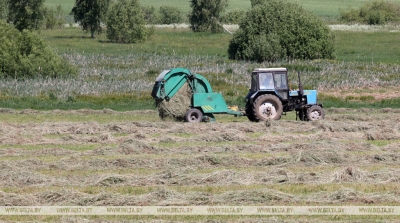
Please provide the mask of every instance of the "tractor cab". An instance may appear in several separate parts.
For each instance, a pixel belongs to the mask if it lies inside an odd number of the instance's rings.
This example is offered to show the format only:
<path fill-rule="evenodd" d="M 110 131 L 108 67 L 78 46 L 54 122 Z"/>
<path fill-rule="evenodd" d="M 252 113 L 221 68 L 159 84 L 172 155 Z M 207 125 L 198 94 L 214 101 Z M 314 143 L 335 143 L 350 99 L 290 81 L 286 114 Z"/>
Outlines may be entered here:
<path fill-rule="evenodd" d="M 252 79 L 250 93 L 257 93 L 255 92 L 263 93 L 268 92 L 277 96 L 282 100 L 288 100 L 289 95 L 288 80 L 288 70 L 285 68 L 256 68 L 252 73 Z"/>

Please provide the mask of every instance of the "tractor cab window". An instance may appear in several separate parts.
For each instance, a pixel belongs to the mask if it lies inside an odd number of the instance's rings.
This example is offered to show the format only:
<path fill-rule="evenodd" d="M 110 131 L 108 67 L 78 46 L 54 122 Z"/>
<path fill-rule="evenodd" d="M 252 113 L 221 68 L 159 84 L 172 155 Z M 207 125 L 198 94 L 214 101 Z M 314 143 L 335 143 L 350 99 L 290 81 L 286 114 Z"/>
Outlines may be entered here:
<path fill-rule="evenodd" d="M 287 84 L 287 77 L 286 73 L 277 72 L 279 73 L 274 73 L 275 88 L 278 89 L 288 89 Z"/>
<path fill-rule="evenodd" d="M 259 73 L 259 84 L 260 90 L 269 89 L 274 89 L 274 82 L 273 78 L 272 73 Z"/>

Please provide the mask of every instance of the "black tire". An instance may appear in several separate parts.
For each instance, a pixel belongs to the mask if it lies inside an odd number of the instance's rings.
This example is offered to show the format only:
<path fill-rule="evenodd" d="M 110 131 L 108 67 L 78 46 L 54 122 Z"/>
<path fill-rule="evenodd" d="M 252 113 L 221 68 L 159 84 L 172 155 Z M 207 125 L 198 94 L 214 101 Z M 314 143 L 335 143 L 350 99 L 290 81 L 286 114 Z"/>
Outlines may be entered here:
<path fill-rule="evenodd" d="M 264 121 L 268 119 L 279 120 L 281 117 L 283 112 L 283 108 L 282 103 L 279 99 L 279 98 L 274 95 L 266 94 L 260 96 L 254 101 L 253 108 L 253 112 L 255 120 L 256 121 Z"/>
<path fill-rule="evenodd" d="M 325 115 L 324 112 L 323 108 L 317 105 L 314 105 L 307 109 L 307 119 L 310 121 L 314 121 L 323 119 Z"/>
<path fill-rule="evenodd" d="M 245 111 L 246 115 L 250 121 L 255 122 L 256 120 L 253 113 L 252 107 L 249 101 L 246 104 Z"/>
<path fill-rule="evenodd" d="M 186 112 L 185 116 L 185 120 L 188 122 L 201 122 L 203 119 L 203 114 L 199 109 L 193 108 L 191 109 L 190 109 Z"/>

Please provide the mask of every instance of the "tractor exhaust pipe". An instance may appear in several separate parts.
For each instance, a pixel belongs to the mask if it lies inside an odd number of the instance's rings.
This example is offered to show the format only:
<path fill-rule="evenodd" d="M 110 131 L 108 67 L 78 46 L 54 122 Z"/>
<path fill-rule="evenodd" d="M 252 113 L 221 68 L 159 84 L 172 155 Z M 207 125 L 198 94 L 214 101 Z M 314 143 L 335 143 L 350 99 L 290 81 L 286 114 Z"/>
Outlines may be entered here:
<path fill-rule="evenodd" d="M 299 95 L 302 96 L 304 95 L 304 91 L 303 86 L 301 82 L 300 73 L 300 71 L 298 71 L 297 74 L 298 74 L 299 88 Z"/>

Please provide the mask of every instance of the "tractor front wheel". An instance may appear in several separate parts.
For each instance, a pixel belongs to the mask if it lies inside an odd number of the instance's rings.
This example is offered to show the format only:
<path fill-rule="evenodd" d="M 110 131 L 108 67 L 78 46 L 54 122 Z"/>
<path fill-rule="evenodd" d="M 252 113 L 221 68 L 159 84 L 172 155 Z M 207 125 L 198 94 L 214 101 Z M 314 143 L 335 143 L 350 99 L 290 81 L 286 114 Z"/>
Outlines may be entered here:
<path fill-rule="evenodd" d="M 188 122 L 201 122 L 203 118 L 203 114 L 199 109 L 193 108 L 191 109 L 190 109 L 186 112 L 185 119 Z"/>
<path fill-rule="evenodd" d="M 283 111 L 283 107 L 282 103 L 279 99 L 279 98 L 274 95 L 266 94 L 260 96 L 254 101 L 253 108 L 253 112 L 255 120 L 256 121 L 264 121 L 268 119 L 278 120 L 281 118 Z"/>
<path fill-rule="evenodd" d="M 311 121 L 315 121 L 318 120 L 323 119 L 325 115 L 324 112 L 323 108 L 317 105 L 314 105 L 307 109 L 307 119 Z"/>

